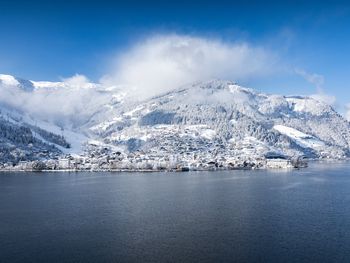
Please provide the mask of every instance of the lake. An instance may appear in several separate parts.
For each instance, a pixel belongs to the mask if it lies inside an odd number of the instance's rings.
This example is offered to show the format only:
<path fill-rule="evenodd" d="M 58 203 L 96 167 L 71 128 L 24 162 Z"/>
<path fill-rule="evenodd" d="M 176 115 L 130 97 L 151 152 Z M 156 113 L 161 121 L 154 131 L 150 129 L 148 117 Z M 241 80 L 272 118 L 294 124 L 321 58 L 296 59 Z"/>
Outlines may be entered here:
<path fill-rule="evenodd" d="M 316 163 L 305 169 L 284 171 L 233 171 L 169 173 L 93 173 L 89 172 L 69 173 L 0 173 L 0 262 L 275 262 L 345 262 L 350 260 L 350 163 Z"/>

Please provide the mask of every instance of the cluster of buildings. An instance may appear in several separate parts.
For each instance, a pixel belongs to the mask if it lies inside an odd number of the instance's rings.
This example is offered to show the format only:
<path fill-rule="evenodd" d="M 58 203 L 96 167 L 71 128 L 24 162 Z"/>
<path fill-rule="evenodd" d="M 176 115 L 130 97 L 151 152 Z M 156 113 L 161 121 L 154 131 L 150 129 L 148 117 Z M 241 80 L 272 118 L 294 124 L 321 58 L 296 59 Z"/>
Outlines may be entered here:
<path fill-rule="evenodd" d="M 81 155 L 67 155 L 59 158 L 37 161 L 20 161 L 17 165 L 7 164 L 0 165 L 0 170 L 23 171 L 97 171 L 178 171 L 201 170 L 251 169 L 278 168 L 289 168 L 306 166 L 306 162 L 302 159 L 294 160 L 279 154 L 266 154 L 265 146 L 256 146 L 255 142 L 245 140 L 235 143 L 225 144 L 219 140 L 213 141 L 200 138 L 195 139 L 191 138 L 178 140 L 178 138 L 165 138 L 154 142 L 155 146 L 147 149 L 147 151 L 140 149 L 130 152 L 114 151 L 107 147 L 101 146 L 87 147 L 85 153 Z"/>
<path fill-rule="evenodd" d="M 185 171 L 216 170 L 239 169 L 253 169 L 276 168 L 289 168 L 298 167 L 290 159 L 269 159 L 259 158 L 255 159 L 251 158 L 244 159 L 239 157 L 233 158 L 227 158 L 223 157 L 215 158 L 210 158 L 207 156 L 178 156 L 158 156 L 150 154 L 136 153 L 125 156 L 125 158 L 117 159 L 105 157 L 89 158 L 90 157 L 68 156 L 55 160 L 29 161 L 21 161 L 15 165 L 7 163 L 0 165 L 0 170 L 11 171 L 165 171 Z"/>

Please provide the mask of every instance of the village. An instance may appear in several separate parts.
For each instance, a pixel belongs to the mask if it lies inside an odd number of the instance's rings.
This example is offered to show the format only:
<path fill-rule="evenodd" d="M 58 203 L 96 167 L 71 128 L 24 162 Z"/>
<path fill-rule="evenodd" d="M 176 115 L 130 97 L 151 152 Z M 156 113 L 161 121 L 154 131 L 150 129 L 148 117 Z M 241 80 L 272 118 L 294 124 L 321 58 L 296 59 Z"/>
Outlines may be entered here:
<path fill-rule="evenodd" d="M 304 167 L 308 166 L 306 160 L 300 157 L 292 158 L 276 152 L 268 152 L 261 146 L 257 146 L 255 141 L 247 140 L 239 141 L 235 143 L 231 143 L 231 147 L 224 147 L 223 144 L 207 141 L 182 140 L 181 142 L 175 139 L 173 140 L 164 140 L 167 144 L 158 143 L 157 147 L 150 148 L 146 152 L 142 150 L 137 150 L 130 152 L 114 151 L 107 147 L 103 147 L 95 145 L 86 147 L 85 152 L 79 155 L 68 155 L 54 157 L 48 160 L 20 161 L 16 164 L 8 163 L 0 164 L 0 171 L 195 171 L 218 170 L 249 169 L 287 169 Z"/>

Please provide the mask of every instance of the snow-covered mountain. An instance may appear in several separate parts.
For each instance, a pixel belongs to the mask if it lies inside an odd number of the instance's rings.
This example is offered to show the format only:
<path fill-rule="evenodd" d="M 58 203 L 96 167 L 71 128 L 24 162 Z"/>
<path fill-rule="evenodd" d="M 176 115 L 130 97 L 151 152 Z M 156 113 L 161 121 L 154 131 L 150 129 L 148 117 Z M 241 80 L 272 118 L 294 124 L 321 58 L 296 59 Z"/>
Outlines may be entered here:
<path fill-rule="evenodd" d="M 179 151 L 175 145 L 185 144 L 181 149 L 198 147 L 216 142 L 220 149 L 238 149 L 239 144 L 250 141 L 248 148 L 253 148 L 260 144 L 266 151 L 278 151 L 290 155 L 305 155 L 309 157 L 329 156 L 334 157 L 345 156 L 349 155 L 350 135 L 350 124 L 330 106 L 309 97 L 270 95 L 255 92 L 254 90 L 241 87 L 232 82 L 215 80 L 207 82 L 194 84 L 142 102 L 132 103 L 116 108 L 113 116 L 90 128 L 97 136 L 104 138 L 105 142 L 121 145 L 126 145 L 128 149 L 140 149 L 146 151 L 163 147 L 168 151 Z"/>
<path fill-rule="evenodd" d="M 0 107 L 1 111 L 0 122 L 1 128 L 0 139 L 2 152 L 9 152 L 6 156 L 0 156 L 0 161 L 56 157 L 61 154 L 90 154 L 92 148 L 106 148 L 115 149 L 126 154 L 138 152 L 162 156 L 191 156 L 192 160 L 200 156 L 252 156 L 259 158 L 271 152 L 292 156 L 343 158 L 350 155 L 350 124 L 329 105 L 309 97 L 273 95 L 263 94 L 228 81 L 215 80 L 192 84 L 153 98 L 144 100 L 136 100 L 126 94 L 125 89 L 114 87 L 105 87 L 100 84 L 68 82 L 41 82 L 27 81 L 7 75 L 0 75 Z M 11 148 L 14 153 L 15 157 L 11 157 Z M 8 136 L 15 130 L 15 136 Z M 22 151 L 21 158 L 16 156 Z"/>

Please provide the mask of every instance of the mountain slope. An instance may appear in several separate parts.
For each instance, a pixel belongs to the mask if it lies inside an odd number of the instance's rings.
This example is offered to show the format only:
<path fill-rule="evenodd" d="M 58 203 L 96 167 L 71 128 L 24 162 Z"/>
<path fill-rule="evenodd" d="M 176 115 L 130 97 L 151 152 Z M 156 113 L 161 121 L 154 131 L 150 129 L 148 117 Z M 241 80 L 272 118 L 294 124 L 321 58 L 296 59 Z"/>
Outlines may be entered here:
<path fill-rule="evenodd" d="M 0 157 L 1 163 L 11 162 L 16 164 L 18 161 L 31 160 L 38 160 L 56 158 L 63 153 L 56 147 L 56 144 L 65 147 L 69 147 L 69 146 L 63 137 L 47 132 L 36 127 L 31 127 L 22 123 L 21 124 L 14 121 L 8 117 L 6 119 L 0 113 Z"/>
<path fill-rule="evenodd" d="M 117 109 L 114 117 L 90 128 L 96 135 L 104 138 L 106 142 L 121 145 L 125 145 L 128 150 L 147 150 L 168 145 L 172 145 L 169 150 L 178 151 L 171 141 L 175 141 L 179 144 L 194 145 L 205 144 L 209 141 L 215 142 L 223 149 L 235 148 L 235 142 L 241 142 L 247 138 L 252 137 L 265 145 L 266 151 L 275 150 L 291 155 L 305 155 L 309 157 L 343 157 L 349 155 L 350 133 L 349 123 L 328 105 L 307 97 L 289 97 L 257 93 L 253 90 L 241 87 L 229 81 L 215 81 L 195 84 L 140 103 L 131 104 Z M 320 143 L 300 143 L 299 139 L 294 136 L 277 128 L 282 126 L 288 130 L 292 129 L 309 137 Z"/>
<path fill-rule="evenodd" d="M 7 75 L 0 75 L 0 122 L 1 126 L 0 141 L 5 155 L 0 156 L 0 162 L 56 158 L 65 154 L 79 154 L 83 156 L 104 156 L 116 151 L 131 155 L 140 154 L 149 158 L 171 162 L 174 158 L 194 162 L 201 160 L 247 159 L 260 159 L 272 153 L 290 156 L 305 156 L 311 158 L 344 158 L 349 156 L 350 142 L 350 124 L 329 105 L 308 97 L 271 95 L 260 93 L 228 81 L 215 80 L 191 84 L 153 98 L 140 101 L 128 95 L 125 90 L 117 87 L 104 87 L 100 84 L 89 83 L 53 82 L 36 82 L 24 80 Z M 8 130 L 14 131 L 18 136 L 13 137 L 9 136 Z M 14 150 L 21 153 L 12 154 L 18 157 L 9 156 Z"/>

